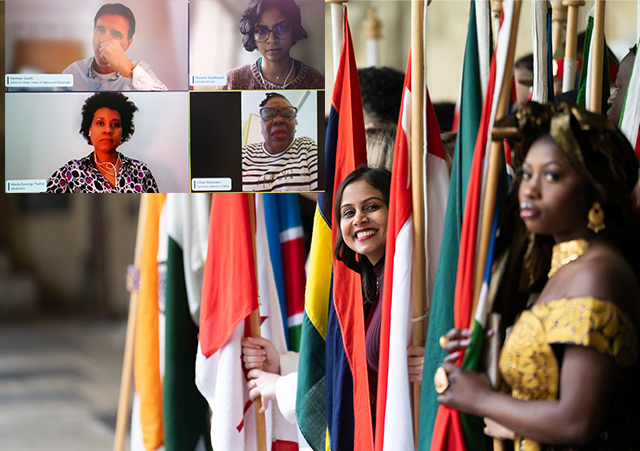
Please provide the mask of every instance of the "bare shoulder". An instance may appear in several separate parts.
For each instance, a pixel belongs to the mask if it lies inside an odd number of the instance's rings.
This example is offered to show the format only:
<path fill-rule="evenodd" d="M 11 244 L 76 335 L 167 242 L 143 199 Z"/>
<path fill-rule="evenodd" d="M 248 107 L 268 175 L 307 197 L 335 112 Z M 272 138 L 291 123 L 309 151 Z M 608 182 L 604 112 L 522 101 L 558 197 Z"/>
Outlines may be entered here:
<path fill-rule="evenodd" d="M 614 302 L 619 307 L 628 314 L 637 319 L 640 302 L 640 292 L 634 272 L 623 256 L 616 248 L 605 242 L 595 242 L 583 258 L 576 261 L 567 288 L 567 297 L 590 296 Z"/>

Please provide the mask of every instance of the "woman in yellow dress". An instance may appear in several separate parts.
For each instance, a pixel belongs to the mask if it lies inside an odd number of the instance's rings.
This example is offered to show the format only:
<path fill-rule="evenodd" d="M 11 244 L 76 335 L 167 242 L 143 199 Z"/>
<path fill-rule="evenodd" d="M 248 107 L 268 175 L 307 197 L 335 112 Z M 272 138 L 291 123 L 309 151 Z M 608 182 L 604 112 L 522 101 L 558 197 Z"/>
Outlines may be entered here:
<path fill-rule="evenodd" d="M 515 450 L 597 449 L 640 449 L 638 335 L 640 320 L 640 223 L 630 195 L 638 178 L 638 162 L 630 145 L 617 129 L 603 117 L 569 105 L 554 106 L 529 103 L 518 117 L 510 117 L 497 124 L 494 132 L 511 139 L 515 165 L 521 167 L 510 195 L 517 217 L 501 229 L 514 243 L 510 248 L 511 255 L 519 255 L 520 265 L 512 265 L 503 279 L 511 289 L 502 290 L 501 299 L 509 298 L 512 305 L 518 299 L 527 299 L 504 343 L 499 362 L 500 373 L 511 394 L 492 391 L 485 375 L 464 370 L 452 363 L 468 344 L 468 331 L 450 330 L 441 341 L 449 354 L 441 365 L 448 376 L 439 390 L 438 402 L 470 414 L 487 418 L 487 431 L 514 440 Z M 528 235 L 518 247 L 515 230 L 525 225 Z M 497 309 L 507 305 L 498 301 Z"/>

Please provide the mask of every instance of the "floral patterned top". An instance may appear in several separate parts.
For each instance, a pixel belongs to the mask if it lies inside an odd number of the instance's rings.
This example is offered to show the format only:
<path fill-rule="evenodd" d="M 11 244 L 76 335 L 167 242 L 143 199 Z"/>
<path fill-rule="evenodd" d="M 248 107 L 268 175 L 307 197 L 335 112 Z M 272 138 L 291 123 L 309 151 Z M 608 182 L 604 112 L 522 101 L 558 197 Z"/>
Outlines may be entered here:
<path fill-rule="evenodd" d="M 499 367 L 504 380 L 511 388 L 513 397 L 525 400 L 548 400 L 557 398 L 559 389 L 559 371 L 560 365 L 551 345 L 570 345 L 587 346 L 613 358 L 616 364 L 625 369 L 637 361 L 637 337 L 635 327 L 627 315 L 618 308 L 614 303 L 589 297 L 578 298 L 565 298 L 534 306 L 530 309 L 522 312 L 505 343 L 500 358 Z M 525 451 L 535 451 L 549 448 L 529 439 L 516 436 L 515 449 Z M 597 447 L 588 449 L 601 449 Z"/>
<path fill-rule="evenodd" d="M 65 165 L 53 173 L 47 181 L 47 187 L 46 192 L 51 193 L 135 193 L 150 192 L 155 193 L 159 192 L 156 181 L 146 163 L 135 160 L 120 154 L 121 166 L 116 178 L 116 187 L 110 184 L 94 164 L 93 153 L 81 159 L 68 161 Z"/>

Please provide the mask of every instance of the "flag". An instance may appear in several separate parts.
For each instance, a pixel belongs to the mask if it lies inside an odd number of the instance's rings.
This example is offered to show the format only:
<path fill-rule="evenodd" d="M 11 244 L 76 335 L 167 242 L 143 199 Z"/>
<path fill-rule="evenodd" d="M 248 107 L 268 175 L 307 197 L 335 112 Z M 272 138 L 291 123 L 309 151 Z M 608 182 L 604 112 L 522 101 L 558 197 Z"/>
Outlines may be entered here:
<path fill-rule="evenodd" d="M 609 107 L 607 101 L 610 96 L 610 81 L 609 72 L 608 49 L 606 38 L 603 37 L 604 41 L 603 46 L 603 66 L 596 68 L 593 63 L 593 49 L 595 48 L 594 31 L 594 16 L 595 5 L 589 13 L 587 25 L 585 32 L 585 38 L 583 54 L 583 61 L 582 68 L 587 71 L 581 78 L 577 101 L 578 105 L 582 106 L 591 111 L 593 111 L 591 99 L 591 88 L 595 71 L 602 71 L 602 77 L 601 88 L 602 92 L 601 101 L 602 103 L 600 112 L 606 114 Z"/>
<path fill-rule="evenodd" d="M 278 195 L 256 194 L 255 208 L 256 212 L 256 230 L 255 234 L 256 250 L 256 260 L 258 275 L 258 287 L 260 303 L 260 330 L 261 336 L 271 341 L 280 355 L 284 354 L 287 350 L 287 344 L 285 336 L 285 327 L 283 322 L 277 288 L 273 270 L 274 265 L 270 255 L 270 247 L 268 241 L 266 201 L 264 202 L 265 196 L 269 197 Z M 295 451 L 299 450 L 297 426 L 286 420 L 275 403 L 270 403 L 265 415 L 267 435 L 267 449 L 274 451 Z M 252 440 L 247 440 L 245 449 L 251 450 L 255 449 Z M 252 411 L 251 420 L 247 422 L 247 432 L 256 418 Z M 255 433 L 246 432 L 250 439 L 255 438 Z M 290 206 L 286 201 L 280 207 Z"/>
<path fill-rule="evenodd" d="M 405 78 L 400 115 L 395 142 L 387 227 L 387 238 L 385 254 L 385 281 L 383 289 L 377 400 L 376 407 L 376 450 L 389 449 L 414 449 L 410 384 L 409 386 L 406 348 L 410 342 L 411 288 L 413 232 L 410 145 L 411 119 L 411 56 L 409 56 Z"/>
<path fill-rule="evenodd" d="M 551 6 L 548 0 L 532 2 L 533 29 L 532 27 L 534 47 L 533 45 L 534 64 L 533 91 L 531 100 L 541 103 L 553 102 L 553 75 L 552 71 L 553 51 L 551 43 Z"/>
<path fill-rule="evenodd" d="M 210 449 L 208 429 L 209 412 L 207 403 L 195 385 L 195 362 L 198 344 L 198 327 L 203 276 L 207 249 L 207 237 L 209 218 L 209 196 L 205 194 L 168 194 L 162 216 L 165 231 L 164 242 L 160 244 L 159 262 L 165 266 L 164 287 L 165 335 L 165 368 L 163 386 L 163 421 L 165 433 L 165 447 L 166 451 L 177 450 Z"/>
<path fill-rule="evenodd" d="M 332 261 L 332 245 L 337 229 L 332 229 L 334 192 L 345 176 L 358 166 L 366 163 L 366 154 L 363 113 L 352 43 L 345 10 L 344 41 L 335 83 L 326 141 L 326 192 L 319 195 L 314 224 L 303 320 L 296 406 L 296 415 L 302 433 L 309 444 L 316 451 L 325 450 L 327 429 L 333 449 L 373 449 L 373 439 L 366 359 L 364 347 L 364 317 L 362 309 L 362 295 L 359 277 L 340 262 Z"/>
<path fill-rule="evenodd" d="M 411 289 L 413 241 L 411 174 L 409 144 L 411 125 L 411 57 L 409 57 L 405 80 L 402 103 L 394 152 L 394 162 L 392 174 L 385 260 L 385 281 L 383 297 L 376 419 L 376 449 L 414 449 L 413 423 L 407 420 L 413 417 L 408 376 L 407 347 L 411 341 L 411 324 L 412 300 Z M 426 176 L 427 194 L 427 258 L 430 272 L 435 273 L 443 227 L 443 217 L 448 189 L 448 173 L 436 115 L 427 92 L 426 102 L 427 124 L 427 172 Z"/>
<path fill-rule="evenodd" d="M 212 197 L 207 256 L 205 265 L 200 316 L 200 338 L 196 360 L 196 385 L 209 404 L 211 411 L 211 444 L 215 450 L 224 449 L 245 450 L 245 418 L 250 419 L 254 416 L 249 401 L 241 358 L 241 339 L 244 335 L 245 318 L 258 307 L 258 298 L 256 268 L 252 228 L 253 219 L 250 210 L 249 194 L 237 193 L 214 193 Z"/>
<path fill-rule="evenodd" d="M 640 68 L 640 59 L 636 54 L 627 86 L 627 90 L 620 120 L 620 128 L 634 148 L 639 159 L 640 159 Z"/>
<path fill-rule="evenodd" d="M 291 193 L 270 193 L 263 196 L 269 251 L 279 298 L 287 341 L 287 349 L 298 352 L 300 348 L 300 337 L 304 307 L 304 292 L 306 279 L 305 268 L 305 256 L 303 230 L 297 194 Z"/>
<path fill-rule="evenodd" d="M 255 409 L 248 395 L 241 357 L 241 338 L 249 333 L 248 315 L 260 305 L 261 336 L 271 341 L 280 354 L 287 350 L 276 286 L 270 262 L 263 208 L 260 194 L 256 198 L 255 209 L 247 193 L 224 194 L 212 195 L 211 215 L 200 318 L 200 342 L 196 359 L 196 384 L 211 408 L 210 438 L 213 449 L 253 450 L 257 447 Z M 297 429 L 284 419 L 272 402 L 265 413 L 266 437 L 267 450 L 298 450 Z M 255 222 L 255 233 L 251 231 Z"/>
<path fill-rule="evenodd" d="M 438 405 L 435 391 L 427 388 L 445 354 L 438 344 L 439 337 L 453 327 L 453 307 L 463 211 L 464 207 L 472 159 L 479 126 L 483 100 L 480 73 L 479 46 L 476 19 L 475 0 L 471 1 L 470 14 L 462 78 L 459 127 L 451 174 L 442 241 L 433 291 L 425 353 L 426 357 L 423 374 L 424 388 L 421 394 L 419 449 L 429 449 Z M 485 38 L 490 39 L 490 31 Z"/>
<path fill-rule="evenodd" d="M 162 380 L 160 358 L 160 343 L 158 293 L 159 289 L 157 256 L 158 252 L 160 215 L 166 196 L 165 194 L 144 194 L 148 196 L 147 211 L 145 219 L 145 233 L 140 273 L 140 284 L 134 350 L 134 373 L 136 394 L 139 398 L 139 418 L 132 419 L 132 424 L 140 424 L 142 439 L 145 449 L 151 451 L 158 449 L 163 445 L 164 432 L 162 418 Z"/>
<path fill-rule="evenodd" d="M 500 89 L 506 77 L 510 78 L 506 65 L 511 29 L 514 24 L 514 1 L 505 1 L 503 5 L 503 22 L 500 28 L 496 50 L 492 63 L 490 81 L 483 107 L 482 117 L 472 163 L 462 225 L 454 301 L 454 328 L 469 328 L 472 315 L 476 266 L 476 249 L 486 184 L 487 160 L 485 156 L 491 143 L 490 135 L 497 109 Z M 461 414 L 457 411 L 446 406 L 439 406 L 436 417 L 431 444 L 431 450 L 468 449 L 484 449 L 483 423 L 481 419 Z M 480 347 L 475 347 L 465 353 L 464 362 L 458 359 L 458 364 L 463 363 L 466 369 L 475 369 Z M 502 171 L 502 178 L 506 179 L 506 171 Z"/>

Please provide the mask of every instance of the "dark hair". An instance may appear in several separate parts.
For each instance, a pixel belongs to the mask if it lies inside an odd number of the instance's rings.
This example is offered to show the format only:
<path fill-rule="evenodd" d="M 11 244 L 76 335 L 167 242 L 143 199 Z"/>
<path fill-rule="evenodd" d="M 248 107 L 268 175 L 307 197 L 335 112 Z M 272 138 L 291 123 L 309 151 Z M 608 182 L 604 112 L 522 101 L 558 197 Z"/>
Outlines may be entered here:
<path fill-rule="evenodd" d="M 250 0 L 248 7 L 243 13 L 240 20 L 240 31 L 243 35 L 242 42 L 244 47 L 247 51 L 251 52 L 257 49 L 256 43 L 253 36 L 253 32 L 264 13 L 270 9 L 274 8 L 284 15 L 293 28 L 291 37 L 293 45 L 299 41 L 307 38 L 308 34 L 302 25 L 300 9 L 294 0 Z"/>
<path fill-rule="evenodd" d="M 91 140 L 89 134 L 89 129 L 93 121 L 95 113 L 99 108 L 108 108 L 116 111 L 121 115 L 122 133 L 122 141 L 123 143 L 129 140 L 134 131 L 133 115 L 138 109 L 134 103 L 121 93 L 113 92 L 101 92 L 93 95 L 85 100 L 82 110 L 82 119 L 81 128 L 79 132 L 87 141 L 91 146 Z"/>
<path fill-rule="evenodd" d="M 384 168 L 372 168 L 363 166 L 356 169 L 346 176 L 340 185 L 336 193 L 334 205 L 334 209 L 335 221 L 334 225 L 337 229 L 336 239 L 333 250 L 337 260 L 341 261 L 349 268 L 361 275 L 361 281 L 364 303 L 370 303 L 375 301 L 377 286 L 376 276 L 371 262 L 365 257 L 357 253 L 347 246 L 343 238 L 340 227 L 340 206 L 344 190 L 347 186 L 356 181 L 363 180 L 382 193 L 384 201 L 388 208 L 389 201 L 391 178 L 391 172 Z"/>
<path fill-rule="evenodd" d="M 539 139 L 552 139 L 566 157 L 573 170 L 585 180 L 586 186 L 584 193 L 589 203 L 599 201 L 605 214 L 605 236 L 622 254 L 636 275 L 636 280 L 640 280 L 640 227 L 639 216 L 633 208 L 631 193 L 638 180 L 638 161 L 631 145 L 626 138 L 605 116 L 589 112 L 580 107 L 571 104 L 545 105 L 530 102 L 515 116 L 508 116 L 496 122 L 493 131 L 493 139 L 507 138 L 511 144 L 514 167 L 520 167 L 532 145 Z M 518 190 L 521 177 L 517 175 L 510 189 L 496 241 L 495 255 L 502 255 L 506 264 L 499 290 L 496 295 L 495 308 L 503 313 L 508 325 L 523 307 L 530 292 L 539 292 L 546 282 L 551 258 L 551 249 L 554 243 L 551 236 L 529 234 L 518 214 Z"/>
<path fill-rule="evenodd" d="M 405 76 L 404 73 L 389 67 L 369 67 L 358 69 L 358 76 L 364 113 L 375 123 L 376 127 L 382 123 L 388 123 L 397 124 L 400 110 Z"/>
<path fill-rule="evenodd" d="M 129 26 L 128 39 L 132 38 L 135 32 L 135 18 L 131 10 L 126 6 L 122 4 L 118 3 L 112 3 L 108 4 L 104 4 L 97 12 L 94 18 L 94 28 L 95 28 L 98 18 L 104 15 L 118 15 L 123 17 L 128 20 Z"/>
<path fill-rule="evenodd" d="M 553 101 L 555 105 L 559 105 L 563 103 L 576 104 L 577 102 L 579 89 L 573 89 L 554 95 Z"/>
<path fill-rule="evenodd" d="M 533 72 L 534 66 L 534 57 L 532 53 L 530 53 L 521 57 L 514 63 L 514 67 L 529 70 L 527 71 Z"/>
<path fill-rule="evenodd" d="M 433 107 L 439 127 L 440 133 L 443 133 L 452 131 L 455 114 L 455 110 L 456 104 L 453 102 L 443 101 L 441 102 L 434 102 Z"/>
<path fill-rule="evenodd" d="M 265 106 L 268 102 L 270 100 L 273 98 L 277 97 L 285 99 L 286 101 L 290 103 L 288 99 L 283 95 L 279 93 L 275 92 L 268 92 L 265 97 L 259 105 L 261 108 Z"/>
<path fill-rule="evenodd" d="M 629 49 L 629 53 L 632 53 L 633 55 L 637 55 L 637 50 L 638 46 L 637 44 L 633 44 L 635 45 Z"/>

